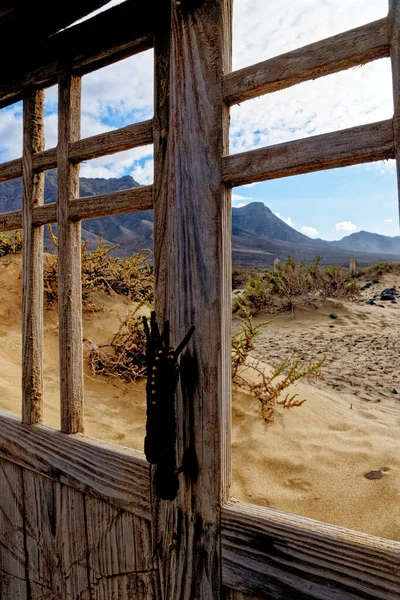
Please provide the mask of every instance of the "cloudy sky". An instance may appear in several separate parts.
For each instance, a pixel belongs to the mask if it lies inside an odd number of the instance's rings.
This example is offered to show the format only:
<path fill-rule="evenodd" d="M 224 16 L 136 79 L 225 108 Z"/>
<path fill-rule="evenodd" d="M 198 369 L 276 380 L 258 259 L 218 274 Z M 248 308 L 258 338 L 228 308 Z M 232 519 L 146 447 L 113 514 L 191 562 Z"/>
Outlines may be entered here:
<path fill-rule="evenodd" d="M 245 102 L 231 109 L 230 151 L 234 153 L 390 118 L 393 112 L 390 63 L 387 58 L 369 64 Z M 396 178 L 394 160 L 287 178 L 234 189 L 233 206 L 241 206 L 255 200 L 262 201 L 289 224 L 309 236 L 335 240 L 360 229 L 398 236 Z M 255 0 L 234 0 L 234 25 L 233 68 L 238 69 L 383 17 L 387 14 L 387 0 Z M 153 112 L 152 93 L 153 53 L 149 51 L 85 76 L 83 80 L 82 119 L 82 136 L 92 135 L 150 118 Z M 81 175 L 88 177 L 119 177 L 128 173 L 142 184 L 152 183 L 153 173 L 152 148 L 150 146 L 87 162 L 81 166 Z M 21 104 L 0 110 L 0 160 L 4 161 L 21 156 Z M 51 87 L 46 94 L 46 148 L 57 144 L 57 90 Z M 120 3 L 114 0 L 107 7 Z"/>

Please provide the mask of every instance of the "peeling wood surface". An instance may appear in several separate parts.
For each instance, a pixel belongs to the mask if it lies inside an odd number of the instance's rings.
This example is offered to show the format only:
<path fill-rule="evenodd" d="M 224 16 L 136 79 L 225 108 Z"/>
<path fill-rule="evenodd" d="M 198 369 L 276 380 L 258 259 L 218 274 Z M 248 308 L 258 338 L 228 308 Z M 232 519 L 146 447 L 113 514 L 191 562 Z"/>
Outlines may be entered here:
<path fill-rule="evenodd" d="M 14 212 L 4 213 L 0 214 L 0 231 L 10 231 L 16 229 L 22 229 L 22 211 L 12 211 Z"/>
<path fill-rule="evenodd" d="M 77 490 L 29 470 L 21 468 L 5 460 L 0 461 L 0 597 L 5 600 L 161 600 L 158 573 L 152 552 L 150 522 Z"/>
<path fill-rule="evenodd" d="M 280 600 L 305 600 L 312 598 L 323 600 L 373 600 L 397 600 L 400 596 L 400 543 L 386 540 L 305 518 L 237 501 L 231 501 L 222 510 L 222 538 L 223 584 L 251 595 Z"/>
<path fill-rule="evenodd" d="M 58 128 L 57 183 L 58 194 L 57 209 L 58 239 L 58 289 L 60 377 L 61 419 L 61 430 L 66 433 L 82 432 L 84 428 L 83 405 L 83 343 L 82 314 L 81 270 L 81 228 L 79 222 L 72 223 L 69 217 L 69 206 L 71 199 L 79 197 L 79 166 L 72 163 L 68 157 L 69 143 L 79 140 L 80 134 L 81 100 L 81 79 L 66 72 L 60 78 L 58 100 Z"/>
<path fill-rule="evenodd" d="M 10 180 L 15 179 L 22 177 L 22 160 L 23 159 L 19 158 L 0 164 L 0 183 Z"/>
<path fill-rule="evenodd" d="M 231 105 L 268 93 L 277 91 L 311 79 L 314 79 L 369 62 L 376 59 L 389 56 L 389 46 L 387 18 L 380 20 L 334 36 L 267 60 L 227 74 L 224 78 L 223 87 L 224 102 Z"/>
<path fill-rule="evenodd" d="M 20 466 L 33 471 L 93 496 L 107 501 L 115 506 L 126 510 L 140 517 L 150 518 L 149 466 L 141 452 L 87 437 L 81 434 L 67 435 L 43 425 L 38 425 L 33 427 L 21 425 L 17 416 L 0 408 L 0 458 L 5 458 Z"/>
<path fill-rule="evenodd" d="M 154 7 L 152 2 L 141 4 L 139 17 L 136 0 L 129 0 L 86 21 L 58 33 L 43 42 L 32 46 L 28 54 L 18 53 L 13 60 L 3 63 L 2 76 L 0 87 L 0 108 L 20 100 L 23 88 L 31 85 L 46 87 L 56 84 L 58 77 L 64 69 L 65 64 L 69 64 L 74 74 L 82 75 L 152 47 L 152 23 L 154 16 Z"/>
<path fill-rule="evenodd" d="M 19 467 L 4 460 L 0 460 L 0 597 L 4 600 L 26 600 L 28 591 L 25 569 L 26 559 L 25 554 L 24 511 L 22 487 L 22 471 Z"/>
<path fill-rule="evenodd" d="M 136 123 L 116 130 L 104 133 L 77 141 L 71 144 L 69 148 L 69 158 L 74 162 L 81 162 L 95 158 L 145 145 L 152 144 L 153 139 L 152 126 L 152 120 Z"/>
<path fill-rule="evenodd" d="M 225 183 L 233 187 L 259 181 L 284 177 L 322 170 L 348 166 L 368 162 L 394 158 L 393 124 L 392 120 L 388 120 L 302 139 L 223 157 L 223 178 Z"/>
<path fill-rule="evenodd" d="M 149 210 L 153 209 L 152 192 L 152 186 L 144 186 L 115 192 L 108 194 L 88 197 L 70 201 L 69 216 L 71 220 L 76 220 L 110 215 Z"/>
<path fill-rule="evenodd" d="M 34 208 L 44 204 L 44 175 L 35 173 L 33 169 L 33 154 L 44 149 L 44 91 L 28 90 L 24 93 L 23 116 L 23 207 L 22 211 L 23 241 L 23 283 L 22 306 L 23 319 L 22 334 L 22 422 L 29 424 L 42 422 L 43 404 L 43 253 L 43 229 L 33 225 L 33 214 Z"/>
<path fill-rule="evenodd" d="M 160 502 L 155 525 L 159 552 L 163 598 L 186 600 L 215 600 L 221 597 L 220 575 L 219 524 L 220 501 L 228 494 L 230 471 L 230 362 L 229 333 L 231 292 L 227 293 L 230 282 L 230 196 L 221 183 L 221 157 L 227 150 L 228 113 L 222 101 L 221 76 L 230 69 L 231 4 L 229 0 L 207 0 L 189 12 L 182 10 L 176 3 L 172 4 L 171 35 L 168 43 L 168 16 L 164 17 L 165 31 L 156 34 L 156 101 L 154 121 L 155 174 L 154 193 L 155 227 L 155 287 L 156 309 L 159 322 L 170 319 L 173 346 L 177 344 L 193 324 L 197 328 L 181 360 L 181 377 L 177 395 L 177 464 L 181 465 L 185 455 L 186 469 L 181 478 L 177 501 Z"/>
<path fill-rule="evenodd" d="M 98 217 L 124 213 L 151 210 L 153 209 L 153 200 L 152 198 L 153 186 L 142 186 L 142 187 L 119 191 L 108 194 L 75 199 L 70 201 L 69 206 L 69 219 L 76 221 L 88 218 Z M 32 221 L 33 225 L 38 226 L 57 222 L 57 205 L 54 203 L 33 208 Z M 22 211 L 15 211 L 13 212 L 0 214 L 0 231 L 10 231 L 22 227 Z"/>

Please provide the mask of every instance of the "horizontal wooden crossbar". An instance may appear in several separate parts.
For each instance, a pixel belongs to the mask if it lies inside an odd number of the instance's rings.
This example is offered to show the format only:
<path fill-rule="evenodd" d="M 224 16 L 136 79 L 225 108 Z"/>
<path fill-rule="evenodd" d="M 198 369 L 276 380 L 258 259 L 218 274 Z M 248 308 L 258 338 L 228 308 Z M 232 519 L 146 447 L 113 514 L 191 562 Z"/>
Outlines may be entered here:
<path fill-rule="evenodd" d="M 320 599 L 336 598 L 341 600 L 368 599 L 397 600 L 400 596 L 400 547 L 399 543 L 278 511 L 237 501 L 232 501 L 222 508 L 222 564 L 224 585 L 261 598 L 288 598 L 298 600 L 310 597 Z"/>
<path fill-rule="evenodd" d="M 59 75 L 68 64 L 74 74 L 82 75 L 153 47 L 153 35 L 154 7 L 152 2 L 142 3 L 139 11 L 136 0 L 128 0 L 82 23 L 56 34 L 44 41 L 30 47 L 29 52 L 17 55 L 3 64 L 0 88 L 0 107 L 19 101 L 22 95 L 22 91 L 26 86 L 48 87 L 55 84 Z"/>
<path fill-rule="evenodd" d="M 136 123 L 122 128 L 79 140 L 70 144 L 68 156 L 73 162 L 77 163 L 96 158 L 146 145 L 151 144 L 153 140 L 152 127 L 152 120 Z M 57 168 L 57 149 L 53 148 L 41 152 L 37 152 L 33 157 L 33 166 L 35 171 L 39 172 Z M 22 176 L 22 159 L 17 159 L 1 164 L 0 165 L 0 182 L 16 179 Z"/>
<path fill-rule="evenodd" d="M 324 76 L 380 58 L 389 56 L 389 44 L 387 18 L 369 24 L 317 42 L 248 67 L 226 74 L 223 80 L 223 96 L 226 103 L 232 105 L 268 93 L 280 90 L 308 80 Z"/>
<path fill-rule="evenodd" d="M 21 424 L 19 416 L 0 408 L 0 456 L 24 468 L 29 469 L 83 492 L 92 495 L 146 519 L 150 519 L 150 479 L 149 466 L 141 452 L 136 451 L 88 437 L 82 434 L 67 435 L 43 425 L 27 426 Z"/>
<path fill-rule="evenodd" d="M 223 157 L 223 178 L 225 183 L 233 187 L 255 182 L 316 171 L 353 165 L 368 162 L 394 158 L 393 120 L 379 122 L 280 144 L 233 155 Z"/>
<path fill-rule="evenodd" d="M 108 194 L 75 199 L 70 201 L 69 208 L 69 218 L 74 221 L 90 218 L 100 217 L 131 212 L 135 212 L 149 210 L 153 209 L 152 192 L 152 186 L 142 186 Z M 33 208 L 33 225 L 40 226 L 57 222 L 56 209 L 57 205 L 53 203 Z M 11 212 L 0 214 L 0 231 L 11 231 L 22 227 L 22 211 Z"/>

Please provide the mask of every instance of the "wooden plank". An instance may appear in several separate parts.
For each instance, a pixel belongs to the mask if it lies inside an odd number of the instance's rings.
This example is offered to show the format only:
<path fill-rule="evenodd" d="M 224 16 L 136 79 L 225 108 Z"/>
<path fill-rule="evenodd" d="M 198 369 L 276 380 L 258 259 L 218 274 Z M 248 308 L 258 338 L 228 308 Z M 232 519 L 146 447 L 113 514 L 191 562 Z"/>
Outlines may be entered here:
<path fill-rule="evenodd" d="M 48 39 L 31 47 L 29 54 L 15 55 L 14 59 L 3 64 L 0 88 L 0 108 L 20 100 L 23 88 L 30 86 L 48 87 L 57 83 L 58 76 L 62 73 L 65 64 L 69 64 L 74 74 L 82 75 L 152 47 L 152 25 L 155 7 L 151 2 L 141 4 L 139 14 L 136 0 L 128 0 L 82 23 L 54 35 Z"/>
<path fill-rule="evenodd" d="M 89 574 L 93 600 L 107 600 L 116 599 L 137 600 L 136 552 L 135 547 L 135 517 L 131 514 L 116 508 L 100 500 L 86 496 L 85 504 L 88 544 L 88 554 Z"/>
<path fill-rule="evenodd" d="M 92 196 L 88 198 L 81 198 L 70 201 L 69 208 L 69 218 L 76 221 L 82 219 L 149 210 L 153 209 L 152 192 L 154 186 L 144 186 L 139 188 L 134 188 L 97 196 Z M 35 207 L 33 211 L 32 222 L 34 226 L 38 226 L 57 222 L 57 206 L 54 202 L 46 205 Z M 22 215 L 21 211 L 0 214 L 0 231 L 9 231 L 22 228 Z"/>
<path fill-rule="evenodd" d="M 72 163 L 68 157 L 68 145 L 80 138 L 81 90 L 81 79 L 66 72 L 59 77 L 58 152 L 57 172 L 58 184 L 57 221 L 58 227 L 58 294 L 59 318 L 60 377 L 61 419 L 61 431 L 68 433 L 82 432 L 84 427 L 83 414 L 83 347 L 81 277 L 81 235 L 80 222 L 71 222 L 69 218 L 69 206 L 70 200 L 79 196 L 79 166 Z"/>
<path fill-rule="evenodd" d="M 22 329 L 22 346 L 23 350 L 22 365 L 22 422 L 29 424 L 42 422 L 43 410 L 43 254 L 43 228 L 34 226 L 32 220 L 34 208 L 44 204 L 44 175 L 33 172 L 33 153 L 44 149 L 44 90 L 35 90 L 29 89 L 24 93 L 23 116 L 23 204 L 22 215 L 23 237 L 23 284 L 22 307 L 23 320 Z"/>
<path fill-rule="evenodd" d="M 161 590 L 159 572 L 155 555 L 153 551 L 152 542 L 152 527 L 149 521 L 136 517 L 134 518 L 135 528 L 135 552 L 137 579 L 137 596 L 134 600 L 162 600 Z"/>
<path fill-rule="evenodd" d="M 30 426 L 20 425 L 20 417 L 0 408 L 0 456 L 22 467 L 29 469 L 74 488 L 109 502 L 140 517 L 150 518 L 149 484 L 149 466 L 140 452 L 91 438 L 81 434 L 69 436 L 43 425 Z"/>
<path fill-rule="evenodd" d="M 26 46 L 37 43 L 42 39 L 54 34 L 97 9 L 106 4 L 108 0 L 85 0 L 85 2 L 75 2 L 61 3 L 57 11 L 53 11 L 48 15 L 48 0 L 36 0 L 35 4 L 27 3 L 15 2 L 12 12 L 8 12 L 3 20 L 0 15 L 0 50 L 3 55 L 6 52 L 12 55 L 15 51 L 19 43 L 19 39 L 23 39 Z"/>
<path fill-rule="evenodd" d="M 29 578 L 30 600 L 37 600 L 62 598 L 66 600 L 92 600 L 89 579 L 87 535 L 86 534 L 86 518 L 83 494 L 71 488 L 27 470 L 23 470 L 24 493 L 26 501 L 25 517 L 26 521 L 27 574 Z"/>
<path fill-rule="evenodd" d="M 231 501 L 222 510 L 222 542 L 223 584 L 229 587 L 264 598 L 303 600 L 309 599 L 332 600 L 370 600 L 374 599 L 389 600 L 398 599 L 400 594 L 400 544 L 313 520 L 241 502 Z"/>
<path fill-rule="evenodd" d="M 154 153 L 156 158 L 154 192 L 155 224 L 155 302 L 159 323 L 170 319 L 172 344 L 179 343 L 191 325 L 197 326 L 194 336 L 181 360 L 182 371 L 176 399 L 177 415 L 177 465 L 182 464 L 183 456 L 187 459 L 185 473 L 180 476 L 180 490 L 176 501 L 160 502 L 157 535 L 163 597 L 185 600 L 220 598 L 219 505 L 229 490 L 230 456 L 229 439 L 230 419 L 230 372 L 227 368 L 228 360 L 230 297 L 227 293 L 230 268 L 230 255 L 227 230 L 231 210 L 228 193 L 221 183 L 221 157 L 227 150 L 228 113 L 222 101 L 221 76 L 230 66 L 231 0 L 206 0 L 188 12 L 173 2 L 170 46 L 168 42 L 168 14 L 160 19 L 165 28 L 156 33 L 156 101 L 154 121 Z M 168 123 L 174 124 L 168 133 Z"/>
<path fill-rule="evenodd" d="M 389 0 L 389 13 L 388 17 L 390 44 L 390 52 L 392 73 L 394 113 L 393 120 L 393 129 L 395 152 L 397 175 L 398 191 L 399 213 L 400 215 L 400 4 L 399 0 Z"/>
<path fill-rule="evenodd" d="M 152 194 L 152 186 L 145 186 L 114 192 L 107 194 L 77 199 L 70 202 L 69 213 L 70 220 L 76 221 L 82 219 L 133 212 L 149 210 L 153 209 Z"/>
<path fill-rule="evenodd" d="M 252 595 L 253 596 L 246 595 L 239 591 L 235 590 L 231 588 L 225 588 L 224 591 L 225 593 L 224 600 L 263 600 L 261 599 L 256 597 Z"/>
<path fill-rule="evenodd" d="M 69 158 L 74 162 L 81 162 L 99 157 L 145 145 L 152 144 L 153 139 L 152 124 L 152 120 L 136 123 L 113 131 L 107 132 L 71 143 L 69 149 Z"/>
<path fill-rule="evenodd" d="M 39 600 L 43 598 L 65 598 L 65 581 L 62 566 L 62 557 L 60 551 L 62 541 L 57 521 L 57 500 L 60 496 L 60 483 L 23 468 L 23 480 L 25 503 L 27 566 L 27 572 L 30 588 L 30 599 Z"/>
<path fill-rule="evenodd" d="M 33 166 L 36 171 L 44 171 L 54 169 L 57 167 L 57 148 L 52 148 L 44 151 L 35 153 L 33 157 Z"/>
<path fill-rule="evenodd" d="M 15 179 L 22 177 L 22 159 L 20 158 L 0 164 L 0 183 L 10 180 Z"/>
<path fill-rule="evenodd" d="M 389 47 L 387 19 L 385 18 L 374 22 L 334 36 L 236 71 L 226 74 L 223 83 L 223 92 L 224 100 L 229 106 L 264 94 L 277 91 L 308 80 L 317 78 L 359 65 L 364 64 L 376 59 L 389 56 Z"/>
<path fill-rule="evenodd" d="M 0 231 L 2 232 L 6 231 L 10 231 L 22 228 L 22 211 L 12 211 L 14 212 L 4 213 L 0 214 Z"/>
<path fill-rule="evenodd" d="M 368 162 L 394 158 L 394 148 L 392 120 L 388 120 L 289 142 L 223 157 L 223 176 L 224 182 L 232 187 L 260 181 L 284 177 L 322 170 L 336 168 Z"/>
<path fill-rule="evenodd" d="M 26 563 L 24 517 L 24 504 L 21 468 L 5 460 L 0 460 L 0 598 L 7 600 L 28 600 L 28 588 L 26 580 Z"/>
<path fill-rule="evenodd" d="M 142 122 L 133 124 L 126 127 L 87 138 L 70 143 L 68 156 L 71 161 L 77 163 L 118 152 L 127 150 L 152 143 L 152 120 Z M 38 151 L 33 155 L 33 167 L 35 171 L 45 171 L 57 168 L 57 148 L 53 148 L 48 150 Z M 18 178 L 22 176 L 22 159 L 16 159 L 5 163 L 0 164 L 0 183 L 6 181 Z"/>
<path fill-rule="evenodd" d="M 84 494 L 70 487 L 62 485 L 57 490 L 56 513 L 57 533 L 61 559 L 62 572 L 65 586 L 65 592 L 61 597 L 67 600 L 91 600 L 91 595 L 88 562 L 88 551 Z"/>

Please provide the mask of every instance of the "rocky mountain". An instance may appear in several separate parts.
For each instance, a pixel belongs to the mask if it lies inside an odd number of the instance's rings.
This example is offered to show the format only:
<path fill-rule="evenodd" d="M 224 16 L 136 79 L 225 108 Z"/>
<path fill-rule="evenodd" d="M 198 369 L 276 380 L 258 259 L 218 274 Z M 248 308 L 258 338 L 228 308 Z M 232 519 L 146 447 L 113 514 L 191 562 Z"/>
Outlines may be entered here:
<path fill-rule="evenodd" d="M 360 231 L 347 236 L 338 241 L 332 242 L 332 246 L 338 247 L 350 251 L 357 252 L 359 251 L 364 252 L 393 254 L 399 257 L 400 255 L 400 236 L 391 237 L 365 231 Z"/>
<path fill-rule="evenodd" d="M 400 260 L 400 236 L 392 238 L 362 231 L 348 236 L 339 241 L 333 242 L 312 239 L 295 230 L 280 219 L 262 202 L 253 202 L 245 206 L 232 209 L 232 238 L 233 262 L 235 266 L 252 267 L 263 267 L 272 265 L 275 258 L 285 260 L 289 254 L 296 259 L 310 261 L 317 255 L 323 256 L 323 263 L 333 263 L 348 265 L 350 258 L 354 256 L 360 265 L 367 265 L 379 261 Z M 124 257 L 142 248 L 151 248 L 153 244 L 153 211 L 146 211 L 86 220 L 82 221 L 82 238 L 88 240 L 90 249 L 94 247 L 100 233 L 103 233 L 103 240 L 111 244 L 119 244 L 116 253 Z M 87 197 L 140 186 L 130 175 L 118 179 L 80 178 L 80 197 Z M 22 192 L 21 179 L 0 184 L 0 212 L 6 212 L 20 209 L 22 205 Z M 45 185 L 45 203 L 56 202 L 57 192 L 57 178 L 56 171 L 46 172 Z M 52 247 L 47 231 L 45 231 L 45 246 L 51 251 Z"/>

